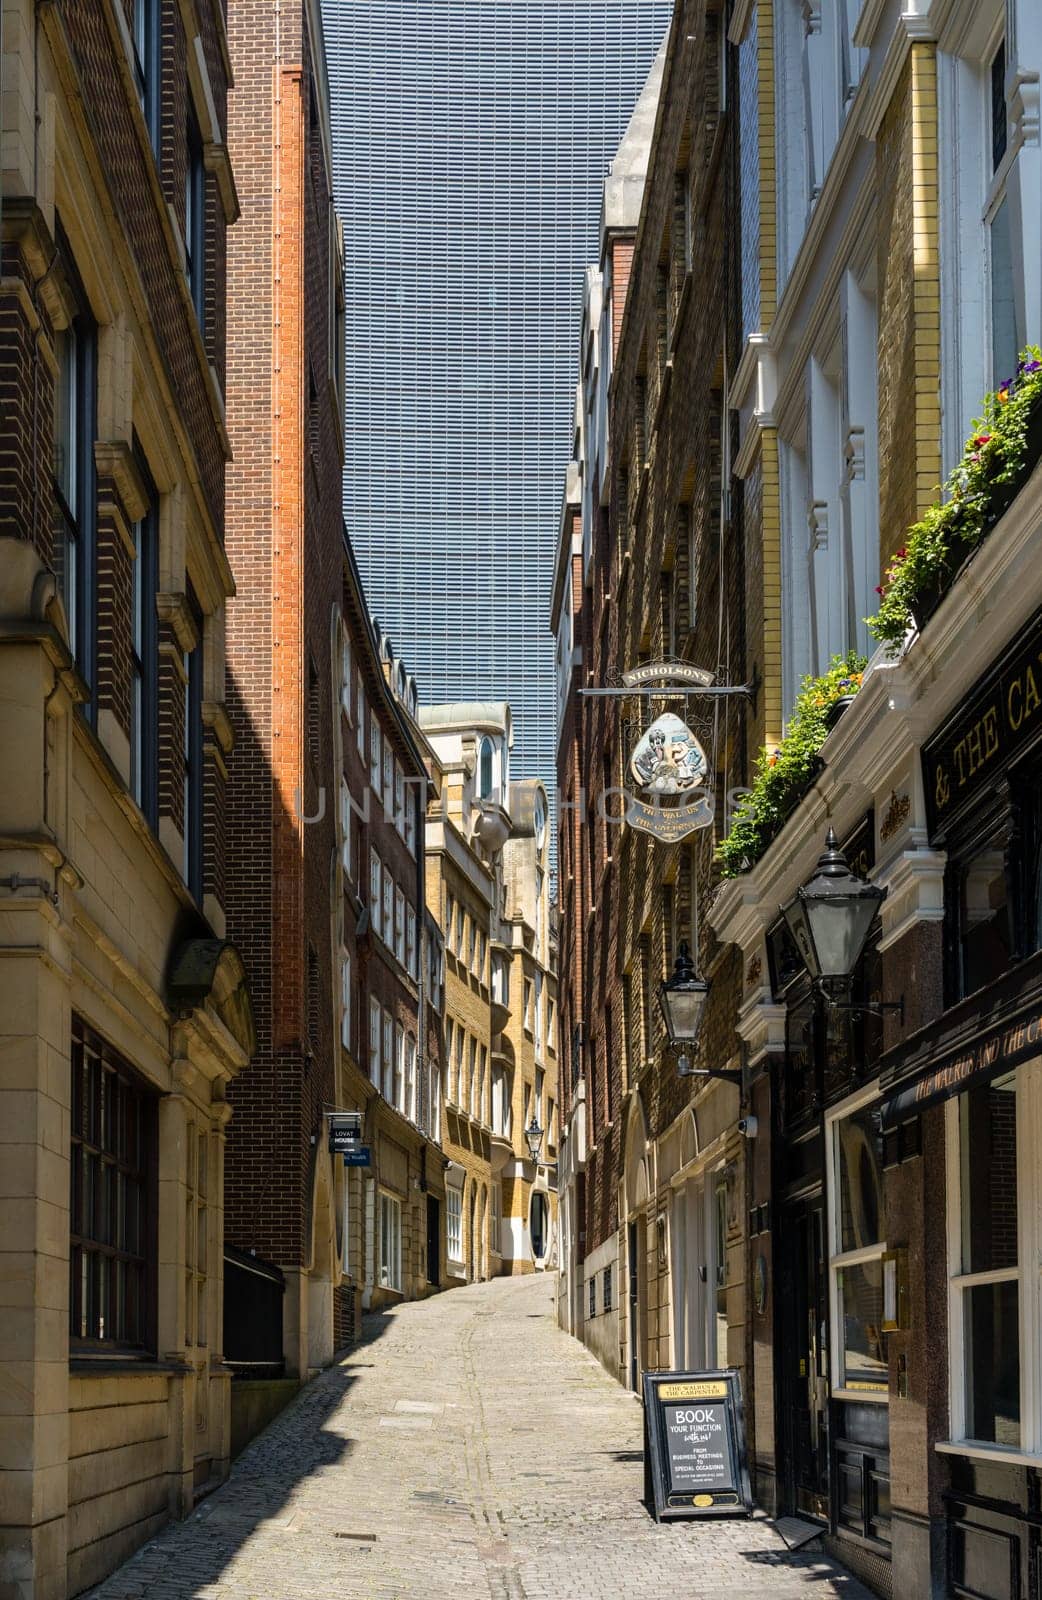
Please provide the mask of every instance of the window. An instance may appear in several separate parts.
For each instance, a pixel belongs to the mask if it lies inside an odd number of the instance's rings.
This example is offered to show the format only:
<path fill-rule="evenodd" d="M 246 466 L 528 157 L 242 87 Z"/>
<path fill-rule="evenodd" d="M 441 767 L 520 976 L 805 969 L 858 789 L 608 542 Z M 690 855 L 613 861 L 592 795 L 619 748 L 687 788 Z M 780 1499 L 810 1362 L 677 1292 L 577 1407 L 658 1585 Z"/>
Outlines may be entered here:
<path fill-rule="evenodd" d="M 154 151 L 158 152 L 160 136 L 160 78 L 161 64 L 160 45 L 161 13 L 160 0 L 134 0 L 133 15 L 133 44 L 135 77 L 138 95 Z"/>
<path fill-rule="evenodd" d="M 480 929 L 479 934 L 478 968 L 477 975 L 480 981 L 485 982 L 488 945 L 488 936 L 484 929 Z"/>
<path fill-rule="evenodd" d="M 543 997 L 543 978 L 541 973 L 537 972 L 535 979 L 534 1031 L 537 1054 L 542 1056 L 545 1039 Z"/>
<path fill-rule="evenodd" d="M 393 1020 L 389 1012 L 382 1013 L 382 1083 L 381 1090 L 384 1097 L 389 1103 L 393 1103 L 393 1080 L 395 1072 L 395 1059 L 393 1053 Z"/>
<path fill-rule="evenodd" d="M 462 1108 L 465 1104 L 464 1097 L 464 1064 L 465 1036 L 463 1028 L 457 1023 L 456 1036 L 455 1095 L 456 1104 Z"/>
<path fill-rule="evenodd" d="M 612 1268 L 609 1264 L 604 1270 L 603 1276 L 602 1299 L 602 1306 L 605 1313 L 609 1312 L 612 1308 L 612 1294 L 613 1290 L 612 1273 Z"/>
<path fill-rule="evenodd" d="M 308 1043 L 313 1051 L 317 1048 L 319 1041 L 319 1018 L 320 1014 L 318 957 L 314 946 L 309 941 L 306 953 L 306 1022 Z"/>
<path fill-rule="evenodd" d="M 394 884 L 390 873 L 386 866 L 383 869 L 383 890 L 382 931 L 384 940 L 389 948 L 393 948 L 394 940 L 393 905 Z"/>
<path fill-rule="evenodd" d="M 1024 272 L 1019 257 L 1019 237 L 1007 190 L 1008 118 L 1006 96 L 1007 49 L 1004 39 L 999 45 L 990 65 L 990 154 L 989 173 L 992 178 L 985 208 L 985 217 L 989 248 L 991 331 L 991 387 L 996 388 L 1002 381 L 1015 375 L 1020 351 L 1024 342 L 1023 330 L 1019 324 L 1017 306 L 1018 279 Z"/>
<path fill-rule="evenodd" d="M 359 672 L 356 687 L 356 745 L 359 755 L 364 763 L 366 757 L 365 741 L 366 737 L 366 698 L 360 670 Z"/>
<path fill-rule="evenodd" d="M 405 902 L 404 895 L 401 889 L 396 887 L 394 891 L 394 945 L 396 958 L 403 967 L 406 963 L 405 932 Z"/>
<path fill-rule="evenodd" d="M 493 1253 L 502 1254 L 502 1186 L 500 1181 L 494 1179 L 491 1185 L 490 1220 L 490 1248 Z"/>
<path fill-rule="evenodd" d="M 589 1280 L 589 1314 L 590 1318 L 596 1317 L 596 1277 L 592 1274 Z"/>
<path fill-rule="evenodd" d="M 398 833 L 404 837 L 405 829 L 405 790 L 403 770 L 399 762 L 395 758 L 394 767 L 394 792 L 395 822 Z"/>
<path fill-rule="evenodd" d="M 320 688 L 318 670 L 313 656 L 309 650 L 307 661 L 307 720 L 306 737 L 307 757 L 316 775 L 321 769 L 321 741 Z"/>
<path fill-rule="evenodd" d="M 417 922 L 415 909 L 411 905 L 406 907 L 406 935 L 405 964 L 410 974 L 414 979 L 418 978 L 417 943 Z M 436 985 L 432 982 L 431 1003 L 438 1009 L 435 991 Z"/>
<path fill-rule="evenodd" d="M 186 884 L 196 901 L 201 903 L 203 892 L 203 837 L 204 805 L 202 708 L 204 692 L 204 619 L 190 582 L 187 586 L 188 609 L 195 627 L 197 641 L 186 662 L 184 754 L 184 876 Z"/>
<path fill-rule="evenodd" d="M 482 1122 L 488 1122 L 487 1079 L 488 1054 L 486 1045 L 482 1044 L 479 1049 L 478 1090 L 477 1115 Z"/>
<path fill-rule="evenodd" d="M 370 779 L 372 787 L 379 798 L 381 791 L 382 751 L 382 741 L 380 728 L 375 712 L 370 712 Z"/>
<path fill-rule="evenodd" d="M 950 1359 L 953 1437 L 1011 1449 L 1037 1451 L 1042 1442 L 1037 1393 L 1031 1380 L 1038 1345 L 1037 1272 L 1030 1272 L 1037 1184 L 1034 1160 L 1022 1160 L 1037 1122 L 1040 1094 L 1040 1068 L 1035 1064 L 962 1094 L 948 1106 L 949 1260 L 954 1264 L 950 1287 Z"/>
<path fill-rule="evenodd" d="M 1005 841 L 1003 835 L 997 833 L 983 848 L 957 865 L 959 934 L 958 957 L 958 997 L 968 995 L 1007 972 L 1011 961 L 1011 931 L 1007 887 Z"/>
<path fill-rule="evenodd" d="M 185 237 L 186 273 L 193 303 L 201 331 L 205 326 L 205 295 L 206 197 L 203 143 L 194 110 L 189 106 L 186 131 L 187 149 L 185 208 Z"/>
<path fill-rule="evenodd" d="M 405 803 L 405 841 L 410 854 L 415 856 L 416 850 L 416 800 L 409 784 L 407 788 Z"/>
<path fill-rule="evenodd" d="M 375 850 L 371 850 L 370 857 L 370 916 L 374 931 L 378 935 L 382 935 L 382 866 L 378 855 Z"/>
<path fill-rule="evenodd" d="M 417 1047 L 415 1037 L 407 1035 L 405 1043 L 405 1099 L 404 1112 L 415 1124 L 418 1118 Z"/>
<path fill-rule="evenodd" d="M 830 1119 L 828 1146 L 830 1196 L 829 1245 L 834 1337 L 833 1391 L 854 1391 L 858 1398 L 873 1394 L 886 1398 L 888 1383 L 888 1367 L 882 1329 L 882 1257 L 884 1253 L 882 1195 L 882 1137 L 877 1128 L 872 1104 L 874 1089 L 854 1109 L 841 1110 Z"/>
<path fill-rule="evenodd" d="M 468 964 L 469 970 L 473 973 L 476 969 L 477 935 L 477 929 L 475 920 L 471 916 L 469 923 Z"/>
<path fill-rule="evenodd" d="M 148 1091 L 129 1066 L 74 1015 L 72 1025 L 70 1252 L 71 1256 L 70 1335 L 75 1344 L 100 1343 L 137 1350 L 150 1348 L 153 1341 L 154 1270 L 157 1256 L 155 1232 L 157 1097 Z"/>
<path fill-rule="evenodd" d="M 97 346 L 96 330 L 59 227 L 58 238 L 65 271 L 78 300 L 71 321 L 56 337 L 57 376 L 55 394 L 54 474 L 57 513 L 54 546 L 54 565 L 70 631 L 70 642 L 78 669 L 93 688 L 95 661 L 96 566 L 96 498 L 94 456 Z"/>
<path fill-rule="evenodd" d="M 352 1000 L 351 977 L 351 960 L 349 952 L 342 949 L 341 954 L 341 1041 L 344 1048 L 350 1050 L 352 1034 Z"/>
<path fill-rule="evenodd" d="M 209 1142 L 206 1132 L 189 1122 L 186 1129 L 185 1310 L 186 1344 L 204 1347 L 207 1343 L 208 1206 L 207 1201 L 209 1182 Z"/>
<path fill-rule="evenodd" d="M 348 721 L 352 721 L 353 711 L 353 675 L 351 642 L 346 630 L 341 625 L 340 674 L 340 696 L 342 710 Z"/>
<path fill-rule="evenodd" d="M 478 799 L 486 799 L 492 796 L 494 784 L 494 747 L 491 738 L 485 737 L 480 741 L 478 765 Z"/>
<path fill-rule="evenodd" d="M 353 876 L 353 851 L 352 846 L 353 812 L 349 786 L 346 779 L 341 779 L 341 863 L 344 874 L 350 881 Z"/>
<path fill-rule="evenodd" d="M 406 1108 L 405 1069 L 405 1035 L 403 1027 L 399 1024 L 395 1024 L 394 1035 L 394 1068 L 393 1103 L 400 1112 L 404 1113 Z"/>
<path fill-rule="evenodd" d="M 453 1056 L 453 1045 L 455 1025 L 454 1021 L 450 1018 L 446 1021 L 445 1032 L 445 1059 L 447 1071 L 446 1080 L 446 1091 L 450 1100 L 452 1097 L 451 1073 Z"/>
<path fill-rule="evenodd" d="M 532 1023 L 532 994 L 533 986 L 531 980 L 526 979 L 524 983 L 524 998 L 523 1025 L 526 1031 L 531 1031 Z"/>
<path fill-rule="evenodd" d="M 477 1042 L 474 1037 L 470 1037 L 468 1044 L 468 1064 L 465 1107 L 473 1117 L 476 1113 L 476 1068 Z"/>
<path fill-rule="evenodd" d="M 380 1234 L 379 1273 L 381 1286 L 397 1291 L 401 1291 L 401 1209 L 399 1201 L 384 1193 L 380 1193 Z"/>
<path fill-rule="evenodd" d="M 548 1147 L 552 1149 L 556 1144 L 555 1121 L 555 1102 L 553 1098 L 548 1098 L 547 1107 L 546 1137 Z"/>
<path fill-rule="evenodd" d="M 381 1009 L 378 1001 L 370 996 L 369 1005 L 370 1017 L 369 1062 L 370 1080 L 379 1091 L 381 1083 Z"/>
<path fill-rule="evenodd" d="M 462 1262 L 462 1189 L 450 1185 L 446 1191 L 446 1236 L 448 1257 L 455 1262 Z"/>
<path fill-rule="evenodd" d="M 158 814 L 158 639 L 156 601 L 158 585 L 158 534 L 155 497 L 150 480 L 139 462 L 149 495 L 149 501 L 141 517 L 133 526 L 134 549 L 131 633 L 131 740 L 131 792 L 148 822 L 155 828 Z"/>
<path fill-rule="evenodd" d="M 727 1197 L 725 1172 L 718 1170 L 713 1176 L 712 1248 L 714 1295 L 710 1314 L 711 1318 L 715 1365 L 727 1365 L 728 1326 L 726 1298 L 727 1276 L 726 1235 Z"/>
<path fill-rule="evenodd" d="M 395 802 L 394 779 L 394 755 L 390 744 L 385 736 L 383 751 L 383 797 L 385 809 L 388 816 L 393 818 L 393 810 Z"/>

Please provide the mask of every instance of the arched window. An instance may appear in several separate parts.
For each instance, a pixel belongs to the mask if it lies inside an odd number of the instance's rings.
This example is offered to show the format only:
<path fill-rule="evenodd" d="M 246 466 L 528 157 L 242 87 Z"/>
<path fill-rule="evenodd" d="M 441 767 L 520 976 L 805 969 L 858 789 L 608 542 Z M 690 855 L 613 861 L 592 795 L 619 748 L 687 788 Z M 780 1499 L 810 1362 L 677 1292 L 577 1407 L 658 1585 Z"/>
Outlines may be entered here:
<path fill-rule="evenodd" d="M 493 793 L 493 783 L 494 745 L 490 738 L 484 737 L 481 741 L 479 749 L 478 778 L 478 791 L 480 799 L 488 799 Z"/>

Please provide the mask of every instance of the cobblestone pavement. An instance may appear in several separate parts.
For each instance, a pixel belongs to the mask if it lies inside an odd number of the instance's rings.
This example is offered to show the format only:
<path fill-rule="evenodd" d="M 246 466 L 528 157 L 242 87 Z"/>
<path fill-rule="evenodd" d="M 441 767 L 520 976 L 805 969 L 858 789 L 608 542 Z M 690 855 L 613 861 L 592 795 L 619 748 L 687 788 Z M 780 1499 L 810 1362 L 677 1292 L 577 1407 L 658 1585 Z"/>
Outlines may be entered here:
<path fill-rule="evenodd" d="M 367 1319 L 365 1339 L 346 1360 L 322 1373 L 238 1460 L 229 1480 L 185 1522 L 172 1525 L 92 1593 L 96 1600 L 414 1600 L 644 1600 L 707 1600 L 764 1595 L 780 1600 L 871 1600 L 864 1588 L 819 1554 L 790 1553 L 765 1519 L 655 1525 L 643 1506 L 642 1410 L 552 1318 L 553 1279 L 543 1276 L 471 1286 Z"/>

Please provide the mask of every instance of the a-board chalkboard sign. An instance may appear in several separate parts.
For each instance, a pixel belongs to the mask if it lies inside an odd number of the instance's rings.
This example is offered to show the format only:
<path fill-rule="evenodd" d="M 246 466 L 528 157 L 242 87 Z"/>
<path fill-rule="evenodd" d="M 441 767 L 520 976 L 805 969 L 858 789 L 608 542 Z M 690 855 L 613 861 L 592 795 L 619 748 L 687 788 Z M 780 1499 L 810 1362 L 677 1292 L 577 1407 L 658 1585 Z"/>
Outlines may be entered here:
<path fill-rule="evenodd" d="M 692 1372 L 646 1372 L 643 1377 L 645 1420 L 645 1489 L 647 1502 L 657 1520 L 750 1513 L 752 1506 L 745 1447 L 744 1422 L 738 1372 L 733 1369 Z"/>

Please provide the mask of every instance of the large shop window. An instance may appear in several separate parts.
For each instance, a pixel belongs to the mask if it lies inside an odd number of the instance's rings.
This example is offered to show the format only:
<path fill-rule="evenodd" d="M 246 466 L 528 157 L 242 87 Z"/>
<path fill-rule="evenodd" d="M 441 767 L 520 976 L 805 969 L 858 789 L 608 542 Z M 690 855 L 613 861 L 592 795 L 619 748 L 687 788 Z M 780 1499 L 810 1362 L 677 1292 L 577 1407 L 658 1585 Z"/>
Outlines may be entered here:
<path fill-rule="evenodd" d="M 154 1343 L 157 1096 L 137 1078 L 130 1066 L 74 1016 L 71 1048 L 72 1092 L 70 1232 L 70 1335 L 74 1351 L 116 1347 L 142 1354 Z"/>
<path fill-rule="evenodd" d="M 828 1148 L 830 1195 L 830 1269 L 833 1324 L 835 1329 L 833 1391 L 860 1399 L 874 1395 L 885 1399 L 888 1387 L 888 1370 L 883 1329 L 882 1259 L 884 1252 L 882 1196 L 882 1137 L 877 1128 L 873 1105 L 877 1092 L 873 1089 L 856 1104 L 843 1107 L 830 1119 Z"/>
<path fill-rule="evenodd" d="M 380 1282 L 383 1287 L 401 1291 L 401 1209 L 399 1201 L 386 1194 L 380 1193 Z"/>
<path fill-rule="evenodd" d="M 949 1259 L 951 1263 L 950 1330 L 953 1438 L 1037 1453 L 1042 1446 L 1042 1410 L 1032 1378 L 1039 1344 L 1039 1280 L 1026 1266 L 1038 1253 L 1033 1241 L 1037 1195 L 1034 1128 L 1042 1108 L 1042 1067 L 1036 1063 L 960 1096 L 948 1107 Z"/>

